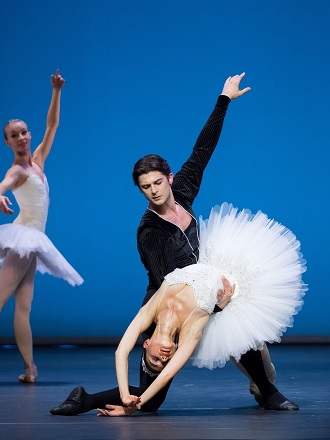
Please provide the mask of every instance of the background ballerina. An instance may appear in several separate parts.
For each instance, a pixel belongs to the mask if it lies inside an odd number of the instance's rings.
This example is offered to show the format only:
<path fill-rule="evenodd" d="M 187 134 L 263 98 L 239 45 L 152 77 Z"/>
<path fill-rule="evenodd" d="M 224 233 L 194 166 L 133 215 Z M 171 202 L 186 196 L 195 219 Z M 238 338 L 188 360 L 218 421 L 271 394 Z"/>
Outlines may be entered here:
<path fill-rule="evenodd" d="M 30 322 L 31 303 L 33 298 L 35 274 L 37 270 L 43 273 L 48 273 L 64 279 L 72 285 L 79 285 L 84 281 L 81 277 L 59 252 L 45 234 L 49 203 L 49 187 L 44 171 L 44 165 L 51 149 L 59 122 L 61 90 L 65 82 L 57 69 L 56 74 L 51 76 L 52 96 L 47 116 L 45 133 L 42 141 L 32 155 L 30 148 L 31 135 L 25 122 L 19 119 L 10 120 L 4 127 L 4 135 L 6 144 L 11 148 L 14 155 L 14 161 L 0 184 L 0 210 L 6 215 L 14 214 L 9 198 L 4 195 L 8 190 L 12 190 L 20 209 L 19 214 L 12 224 L 6 224 L 0 226 L 0 305 L 0 312 L 13 293 L 15 301 L 14 326 L 16 342 L 25 363 L 25 373 L 19 376 L 20 381 L 26 383 L 34 383 L 38 374 L 33 358 L 33 343 Z"/>

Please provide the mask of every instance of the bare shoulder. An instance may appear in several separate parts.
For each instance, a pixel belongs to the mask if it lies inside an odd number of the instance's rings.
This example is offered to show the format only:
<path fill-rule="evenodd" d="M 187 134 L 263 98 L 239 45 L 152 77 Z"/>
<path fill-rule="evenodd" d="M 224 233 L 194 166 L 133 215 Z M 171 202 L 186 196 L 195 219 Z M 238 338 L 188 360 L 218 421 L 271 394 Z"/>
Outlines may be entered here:
<path fill-rule="evenodd" d="M 8 169 L 3 180 L 1 184 L 5 191 L 10 190 L 8 189 L 12 190 L 20 186 L 25 182 L 28 177 L 28 173 L 26 169 L 20 165 L 14 164 L 13 166 Z"/>
<path fill-rule="evenodd" d="M 39 170 L 43 173 L 44 171 L 44 162 L 42 159 L 42 157 L 38 149 L 39 148 L 37 148 L 32 155 L 32 160 L 33 166 Z"/>
<path fill-rule="evenodd" d="M 156 292 L 142 308 L 142 309 L 156 311 L 158 307 L 168 288 L 168 284 L 164 281 Z"/>
<path fill-rule="evenodd" d="M 179 346 L 183 344 L 187 341 L 200 340 L 202 336 L 203 330 L 209 318 L 209 314 L 208 314 L 200 309 L 196 309 L 197 313 L 191 316 L 189 323 L 190 324 L 183 327 L 180 333 L 179 342 Z"/>
<path fill-rule="evenodd" d="M 41 172 L 39 171 L 43 172 L 43 169 L 39 163 L 35 158 L 36 157 L 32 157 L 32 166 L 36 171 Z"/>
<path fill-rule="evenodd" d="M 16 180 L 17 184 L 16 186 L 18 186 L 23 183 L 28 178 L 29 174 L 27 170 L 23 167 L 21 165 L 15 164 L 10 168 L 9 168 L 6 174 L 6 176 L 10 177 Z"/>

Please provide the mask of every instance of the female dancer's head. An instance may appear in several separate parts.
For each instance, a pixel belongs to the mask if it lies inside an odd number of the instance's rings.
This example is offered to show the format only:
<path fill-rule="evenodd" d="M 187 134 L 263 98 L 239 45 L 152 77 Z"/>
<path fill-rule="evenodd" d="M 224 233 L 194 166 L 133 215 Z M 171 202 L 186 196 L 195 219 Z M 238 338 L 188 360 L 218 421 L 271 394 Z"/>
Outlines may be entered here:
<path fill-rule="evenodd" d="M 149 339 L 145 340 L 143 344 L 144 352 L 142 359 L 142 366 L 145 372 L 152 376 L 160 373 L 165 367 L 170 360 L 174 355 L 177 349 L 177 344 L 170 340 L 162 338 L 155 338 L 154 336 Z"/>
<path fill-rule="evenodd" d="M 17 119 L 10 120 L 5 126 L 3 130 L 6 144 L 12 148 L 13 152 L 19 156 L 24 155 L 30 151 L 31 134 L 28 129 L 27 124 L 23 120 Z"/>

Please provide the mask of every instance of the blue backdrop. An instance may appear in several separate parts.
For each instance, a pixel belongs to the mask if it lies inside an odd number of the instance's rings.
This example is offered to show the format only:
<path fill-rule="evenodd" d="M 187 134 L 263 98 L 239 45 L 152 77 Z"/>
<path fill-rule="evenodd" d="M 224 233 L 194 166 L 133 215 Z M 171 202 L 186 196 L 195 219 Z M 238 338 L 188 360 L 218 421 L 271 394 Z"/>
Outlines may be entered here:
<path fill-rule="evenodd" d="M 136 228 L 147 204 L 131 181 L 131 171 L 136 160 L 147 153 L 157 153 L 167 158 L 175 173 L 188 156 L 199 132 L 212 110 L 225 79 L 230 75 L 247 72 L 242 86 L 252 86 L 251 92 L 230 104 L 219 145 L 209 165 L 195 207 L 196 214 L 206 218 L 212 205 L 228 201 L 240 208 L 248 207 L 254 212 L 261 210 L 293 230 L 302 243 L 302 251 L 308 262 L 308 270 L 304 278 L 309 287 L 304 306 L 288 335 L 330 335 L 328 272 L 329 226 L 329 147 L 329 24 L 330 2 L 326 0 L 226 0 L 178 0 L 174 1 L 128 0 L 58 0 L 54 3 L 34 0 L 0 0 L 1 22 L 0 33 L 2 68 L 0 86 L 1 96 L 0 119 L 3 125 L 11 118 L 22 118 L 28 122 L 34 148 L 40 142 L 45 128 L 45 119 L 51 93 L 50 76 L 58 67 L 66 80 L 62 95 L 61 122 L 51 154 L 46 164 L 46 173 L 51 187 L 51 202 L 47 233 L 57 247 L 86 280 L 82 286 L 73 288 L 61 280 L 38 273 L 32 315 L 34 336 L 120 336 L 139 307 L 145 292 L 147 278 L 136 249 Z M 13 302 L 11 298 L 0 318 L 1 336 L 13 336 Z M 0 150 L 0 175 L 4 175 L 12 160 L 11 151 L 3 144 Z M 1 214 L 1 223 L 14 220 Z"/>

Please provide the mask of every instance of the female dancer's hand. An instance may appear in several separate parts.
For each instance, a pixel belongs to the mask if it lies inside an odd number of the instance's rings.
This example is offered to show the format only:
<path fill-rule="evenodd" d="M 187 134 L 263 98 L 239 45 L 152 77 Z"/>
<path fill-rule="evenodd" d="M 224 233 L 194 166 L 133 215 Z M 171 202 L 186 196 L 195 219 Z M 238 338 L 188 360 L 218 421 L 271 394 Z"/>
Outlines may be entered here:
<path fill-rule="evenodd" d="M 1 195 L 0 196 L 0 211 L 1 211 L 6 215 L 12 214 L 15 212 L 10 208 L 8 206 L 8 205 L 12 205 L 8 197 Z"/>
<path fill-rule="evenodd" d="M 124 416 L 129 416 L 133 414 L 137 409 L 137 407 L 135 406 L 127 407 L 116 405 L 107 404 L 106 407 L 108 409 L 97 409 L 98 413 L 97 416 L 117 417 Z"/>
<path fill-rule="evenodd" d="M 127 394 L 129 395 L 125 395 L 121 398 L 124 407 L 128 407 L 135 406 L 139 409 L 140 409 L 140 406 L 141 398 L 137 396 Z"/>
<path fill-rule="evenodd" d="M 245 75 L 244 71 L 242 74 L 233 76 L 228 78 L 225 83 L 221 94 L 224 95 L 228 96 L 230 99 L 234 99 L 241 96 L 251 90 L 251 88 L 247 87 L 242 90 L 239 89 L 239 86 L 242 79 Z"/>
<path fill-rule="evenodd" d="M 63 86 L 65 82 L 64 78 L 59 74 L 59 69 L 57 69 L 55 75 L 51 75 L 51 82 L 52 86 L 56 89 L 61 89 Z"/>
<path fill-rule="evenodd" d="M 219 289 L 217 293 L 217 305 L 222 309 L 227 305 L 233 295 L 235 291 L 235 284 L 231 285 L 227 278 L 224 276 L 222 276 L 223 288 L 224 289 Z"/>

